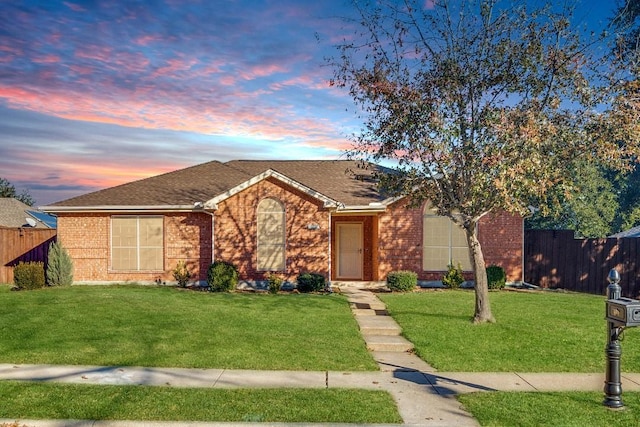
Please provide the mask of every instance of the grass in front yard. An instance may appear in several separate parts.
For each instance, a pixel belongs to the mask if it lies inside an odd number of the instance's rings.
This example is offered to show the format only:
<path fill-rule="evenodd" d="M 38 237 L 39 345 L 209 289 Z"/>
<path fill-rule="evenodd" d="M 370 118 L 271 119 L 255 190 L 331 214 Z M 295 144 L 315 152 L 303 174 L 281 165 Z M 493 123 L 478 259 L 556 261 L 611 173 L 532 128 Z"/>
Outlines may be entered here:
<path fill-rule="evenodd" d="M 461 395 L 457 397 L 483 426 L 556 427 L 599 427 L 603 426 L 632 427 L 640 426 L 640 393 L 632 392 L 623 394 L 623 401 L 627 407 L 623 410 L 611 410 L 602 405 L 603 393 L 589 392 L 546 393 L 539 392 L 530 393 L 485 392 Z"/>
<path fill-rule="evenodd" d="M 0 418 L 112 420 L 266 422 L 367 423 L 401 423 L 402 419 L 398 413 L 392 397 L 387 392 L 366 390 L 337 389 L 228 389 L 176 388 L 161 387 L 63 384 L 0 381 Z"/>
<path fill-rule="evenodd" d="M 367 351 L 345 297 L 338 295 L 277 295 L 191 292 L 165 287 L 131 286 L 78 286 L 14 292 L 4 285 L 0 291 L 0 363 L 96 365 L 283 370 L 376 370 L 377 366 Z"/>
<path fill-rule="evenodd" d="M 495 371 L 544 372 L 604 372 L 605 364 L 604 348 L 606 343 L 605 298 L 599 296 L 571 293 L 538 292 L 532 293 L 503 291 L 490 293 L 491 307 L 498 323 L 477 325 L 471 324 L 474 308 L 474 291 L 433 291 L 402 294 L 378 294 L 385 303 L 390 313 L 402 328 L 405 336 L 414 343 L 418 355 L 440 371 L 464 371 L 487 372 Z M 632 328 L 625 331 L 621 364 L 622 372 L 640 372 L 640 328 Z"/>

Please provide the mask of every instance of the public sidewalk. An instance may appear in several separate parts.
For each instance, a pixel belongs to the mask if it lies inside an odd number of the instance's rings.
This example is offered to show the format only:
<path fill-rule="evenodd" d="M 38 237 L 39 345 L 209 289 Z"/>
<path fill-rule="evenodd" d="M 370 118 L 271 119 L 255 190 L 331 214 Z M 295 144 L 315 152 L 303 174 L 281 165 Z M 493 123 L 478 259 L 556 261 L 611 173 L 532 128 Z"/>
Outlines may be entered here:
<path fill-rule="evenodd" d="M 394 397 L 406 426 L 478 426 L 476 420 L 463 410 L 455 398 L 457 394 L 482 391 L 603 391 L 604 374 L 546 373 L 475 373 L 421 372 L 399 366 L 393 367 L 389 365 L 381 372 L 318 372 L 156 368 L 0 364 L 0 378 L 10 380 L 94 384 L 140 385 L 174 387 L 242 388 L 358 388 L 389 391 Z M 67 420 L 18 420 L 20 426 L 47 427 L 71 426 L 80 427 L 124 427 L 205 426 L 294 425 L 278 423 L 233 423 L 97 421 Z M 624 391 L 640 391 L 640 374 L 623 374 L 622 383 Z M 0 422 L 12 422 L 17 420 L 7 419 Z M 314 426 L 310 423 L 297 425 Z"/>
<path fill-rule="evenodd" d="M 411 352 L 412 344 L 400 336 L 400 328 L 387 313 L 383 304 L 371 291 L 350 287 L 341 290 L 347 295 L 366 344 L 380 368 L 378 372 L 290 371 L 252 371 L 246 370 L 116 367 L 0 364 L 0 379 L 11 380 L 98 384 L 139 385 L 175 387 L 242 388 L 358 388 L 388 391 L 394 398 L 406 426 L 478 426 L 477 421 L 463 409 L 455 398 L 457 394 L 473 392 L 496 391 L 603 391 L 604 374 L 554 373 L 482 373 L 438 372 Z M 47 427 L 71 426 L 87 427 L 244 426 L 286 426 L 297 425 L 312 426 L 321 424 L 245 423 L 155 422 L 62 420 L 18 420 L 20 426 Z M 640 374 L 622 374 L 623 391 L 640 391 Z M 17 420 L 0 420 L 0 422 L 12 422 Z"/>

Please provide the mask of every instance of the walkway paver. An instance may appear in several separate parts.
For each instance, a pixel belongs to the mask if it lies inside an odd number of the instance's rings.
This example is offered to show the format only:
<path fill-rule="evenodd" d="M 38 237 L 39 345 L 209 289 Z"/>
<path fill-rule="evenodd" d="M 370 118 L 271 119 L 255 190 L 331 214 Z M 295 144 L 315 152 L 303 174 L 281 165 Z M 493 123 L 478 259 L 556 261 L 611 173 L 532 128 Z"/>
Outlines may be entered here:
<path fill-rule="evenodd" d="M 470 414 L 466 412 L 451 394 L 442 394 L 431 382 L 425 372 L 434 372 L 433 368 L 413 353 L 413 344 L 401 336 L 401 328 L 388 313 L 384 304 L 371 289 L 362 289 L 355 286 L 342 286 L 341 290 L 347 297 L 368 349 L 380 367 L 381 373 L 375 373 L 378 377 L 383 378 L 384 389 L 392 394 L 405 424 L 425 426 L 478 426 L 477 422 Z"/>

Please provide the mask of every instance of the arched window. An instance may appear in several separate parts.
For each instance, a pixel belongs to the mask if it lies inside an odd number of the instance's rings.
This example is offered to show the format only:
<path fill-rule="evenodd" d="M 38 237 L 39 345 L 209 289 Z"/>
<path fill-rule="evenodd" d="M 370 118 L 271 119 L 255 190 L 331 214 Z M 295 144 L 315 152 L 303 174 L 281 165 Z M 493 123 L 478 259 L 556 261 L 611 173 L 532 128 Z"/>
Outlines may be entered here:
<path fill-rule="evenodd" d="M 283 206 L 279 200 L 268 198 L 263 200 L 258 204 L 257 217 L 257 271 L 285 271 L 285 211 Z"/>
<path fill-rule="evenodd" d="M 447 217 L 437 215 L 428 202 L 425 206 L 423 214 L 423 270 L 428 271 L 446 271 L 449 264 L 452 263 L 457 266 L 459 262 L 463 270 L 468 271 L 472 270 L 465 230 Z"/>

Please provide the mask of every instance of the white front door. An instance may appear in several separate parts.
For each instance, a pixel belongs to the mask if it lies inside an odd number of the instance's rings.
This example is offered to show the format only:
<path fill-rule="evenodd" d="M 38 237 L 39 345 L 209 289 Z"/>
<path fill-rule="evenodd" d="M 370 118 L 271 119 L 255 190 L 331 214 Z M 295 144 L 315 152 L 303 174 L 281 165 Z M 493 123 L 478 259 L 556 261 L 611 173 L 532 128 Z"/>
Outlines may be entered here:
<path fill-rule="evenodd" d="M 360 223 L 336 223 L 337 259 L 337 270 L 336 279 L 343 279 L 362 280 L 363 264 L 363 225 Z"/>

